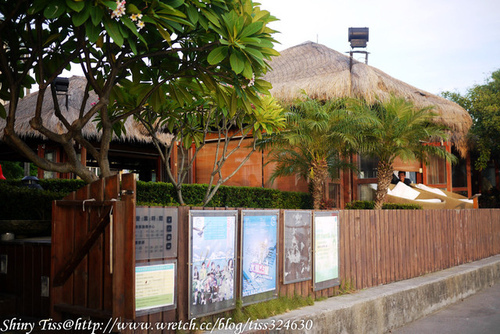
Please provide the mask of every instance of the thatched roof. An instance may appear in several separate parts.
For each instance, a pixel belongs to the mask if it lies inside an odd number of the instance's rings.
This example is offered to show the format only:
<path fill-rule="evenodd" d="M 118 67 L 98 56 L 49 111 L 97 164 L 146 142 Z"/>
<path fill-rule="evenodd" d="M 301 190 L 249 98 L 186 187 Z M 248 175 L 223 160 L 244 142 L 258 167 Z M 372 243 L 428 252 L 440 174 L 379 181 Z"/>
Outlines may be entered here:
<path fill-rule="evenodd" d="M 86 81 L 84 77 L 74 76 L 69 79 L 69 85 L 67 94 L 68 102 L 68 108 L 66 108 L 66 95 L 59 95 L 58 100 L 62 113 L 70 123 L 77 119 L 79 115 L 79 111 L 83 100 Z M 35 138 L 46 139 L 40 133 L 33 129 L 29 123 L 34 116 L 38 95 L 38 91 L 28 95 L 19 101 L 15 126 L 16 133 L 23 138 Z M 42 109 L 42 120 L 45 127 L 57 133 L 64 133 L 66 130 L 55 114 L 53 100 L 49 88 L 45 93 Z M 153 142 L 147 131 L 139 122 L 135 121 L 131 117 L 126 120 L 125 125 L 126 133 L 122 133 L 119 139 L 115 134 L 112 140 L 121 141 L 131 141 L 147 143 Z M 101 136 L 101 132 L 97 130 L 97 122 L 91 120 L 82 130 L 84 137 L 88 139 L 98 140 Z M 89 98 L 85 106 L 85 112 L 91 108 L 92 104 L 97 102 L 98 98 L 95 92 L 91 91 L 89 94 Z M 0 140 L 3 136 L 3 130 L 6 124 L 5 120 L 0 119 Z M 170 137 L 166 134 L 162 134 L 160 139 L 165 142 L 170 142 Z"/>
<path fill-rule="evenodd" d="M 352 70 L 350 72 L 350 57 L 317 43 L 308 42 L 283 50 L 280 56 L 273 58 L 269 65 L 273 68 L 263 77 L 273 85 L 271 92 L 274 97 L 288 103 L 302 96 L 303 91 L 311 98 L 323 100 L 345 97 L 353 97 L 363 99 L 369 103 L 375 102 L 377 98 L 383 101 L 388 99 L 392 95 L 403 97 L 411 101 L 418 107 L 434 106 L 434 112 L 438 113 L 437 121 L 448 126 L 452 129 L 451 140 L 463 155 L 467 151 L 466 136 L 472 122 L 471 118 L 467 111 L 455 103 L 443 98 L 421 90 L 394 78 L 378 69 L 360 62 L 353 60 Z"/>

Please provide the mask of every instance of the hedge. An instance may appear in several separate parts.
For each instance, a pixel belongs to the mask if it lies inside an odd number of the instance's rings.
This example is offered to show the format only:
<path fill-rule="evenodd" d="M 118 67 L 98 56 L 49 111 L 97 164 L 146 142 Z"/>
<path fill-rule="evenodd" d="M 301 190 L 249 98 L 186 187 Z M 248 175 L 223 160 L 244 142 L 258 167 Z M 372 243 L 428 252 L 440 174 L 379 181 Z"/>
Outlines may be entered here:
<path fill-rule="evenodd" d="M 41 187 L 45 190 L 54 192 L 58 192 L 69 193 L 77 190 L 86 185 L 85 181 L 77 179 L 40 179 L 38 182 Z M 0 186 L 6 184 L 12 186 L 21 187 L 23 184 L 22 180 L 0 180 Z"/>
<path fill-rule="evenodd" d="M 312 208 L 312 200 L 310 195 L 306 193 L 296 192 L 287 192 L 266 188 L 244 187 L 221 186 L 212 199 L 206 206 L 211 207 L 235 207 L 258 208 L 306 209 Z M 149 182 L 137 181 L 137 202 L 141 205 L 178 205 L 176 192 L 172 184 L 159 182 Z M 206 192 L 208 185 L 200 184 L 186 184 L 182 186 L 182 193 L 185 204 L 195 206 L 201 206 L 203 198 Z"/>
<path fill-rule="evenodd" d="M 61 199 L 68 193 L 46 190 L 40 190 L 17 186 L 2 182 L 0 182 L 0 220 L 50 220 L 52 211 L 52 201 Z"/>
<path fill-rule="evenodd" d="M 354 202 L 347 203 L 345 209 L 352 210 L 364 210 L 368 209 L 369 210 L 374 209 L 374 201 L 352 201 Z M 421 209 L 423 208 L 419 205 L 413 204 L 404 204 L 388 203 L 384 203 L 382 207 L 382 209 L 393 210 L 416 210 Z"/>
<path fill-rule="evenodd" d="M 51 220 L 52 201 L 61 199 L 69 193 L 78 189 L 85 185 L 84 181 L 78 180 L 46 179 L 39 182 L 43 190 L 21 187 L 22 182 L 18 180 L 14 181 L 10 180 L 0 182 L 0 220 L 20 219 L 25 220 Z M 308 209 L 312 207 L 312 201 L 309 194 L 297 192 L 285 192 L 273 189 L 261 188 L 221 186 L 213 198 L 207 206 L 214 207 L 276 208 L 291 209 Z M 137 203 L 143 205 L 160 205 L 177 206 L 175 188 L 169 183 L 137 181 Z M 191 184 L 182 186 L 185 203 L 195 206 L 200 206 L 208 185 Z"/>

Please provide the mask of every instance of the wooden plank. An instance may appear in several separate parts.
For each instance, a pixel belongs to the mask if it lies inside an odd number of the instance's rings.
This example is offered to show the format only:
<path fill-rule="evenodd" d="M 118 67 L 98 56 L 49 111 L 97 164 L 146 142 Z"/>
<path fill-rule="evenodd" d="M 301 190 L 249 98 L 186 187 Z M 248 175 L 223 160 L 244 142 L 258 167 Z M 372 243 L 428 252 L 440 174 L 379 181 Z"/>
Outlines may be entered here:
<path fill-rule="evenodd" d="M 361 258 L 361 237 L 360 228 L 361 230 L 360 223 L 360 211 L 356 209 L 353 223 L 354 229 L 354 238 L 353 242 L 355 251 L 354 262 L 355 260 L 355 283 L 356 289 L 362 289 L 363 287 L 362 267 Z"/>
<path fill-rule="evenodd" d="M 26 243 L 22 245 L 23 254 L 21 258 L 22 274 L 22 293 L 23 315 L 30 316 L 34 315 L 33 305 L 34 299 L 34 275 L 35 258 L 32 244 L 26 244 Z"/>
<path fill-rule="evenodd" d="M 399 218 L 399 224 L 401 228 L 401 243 L 402 247 L 401 251 L 402 257 L 402 278 L 405 279 L 409 278 L 410 266 L 409 242 L 408 233 L 408 219 L 407 210 L 397 210 Z"/>
<path fill-rule="evenodd" d="M 414 255 L 415 253 L 414 245 L 414 241 L 413 226 L 414 228 L 412 211 L 408 210 L 404 210 L 407 218 L 406 222 L 407 234 L 407 254 L 408 264 L 407 277 L 410 278 L 414 277 L 415 268 L 416 260 Z"/>
<path fill-rule="evenodd" d="M 132 262 L 125 256 L 126 246 L 126 235 L 125 202 L 117 202 L 113 209 L 113 257 L 112 264 L 113 271 L 111 289 L 111 296 L 112 300 L 111 309 L 113 317 L 125 317 L 126 301 L 126 283 L 125 281 L 126 277 L 125 270 L 128 262 Z M 123 228 L 114 228 L 116 227 L 125 227 Z M 134 303 L 134 301 L 128 301 Z"/>
<path fill-rule="evenodd" d="M 493 241 L 494 249 L 493 251 L 495 255 L 500 253 L 500 210 L 490 210 L 490 216 L 493 223 L 494 237 Z"/>
<path fill-rule="evenodd" d="M 349 282 L 347 281 L 353 280 L 352 269 L 352 264 L 351 249 L 352 245 L 350 237 L 352 232 L 352 210 L 345 210 L 344 213 L 344 218 L 342 222 L 344 241 L 344 247 L 345 251 L 344 260 L 344 268 L 345 268 L 343 276 L 344 282 Z"/>
<path fill-rule="evenodd" d="M 391 210 L 387 210 L 382 213 L 385 214 L 388 224 L 389 232 L 389 244 L 390 250 L 389 252 L 391 260 L 391 278 L 390 282 L 394 282 L 394 281 L 398 280 L 398 275 L 397 252 L 397 244 L 398 240 L 397 235 L 397 221 L 395 221 L 391 214 Z"/>
<path fill-rule="evenodd" d="M 414 273 L 414 277 L 422 275 L 421 266 L 422 259 L 419 255 L 421 248 L 421 236 L 419 228 L 420 228 L 419 220 L 420 210 L 414 210 L 411 215 L 412 215 L 412 231 L 414 247 L 414 252 L 413 257 L 415 260 Z"/>
<path fill-rule="evenodd" d="M 368 263 L 367 256 L 368 258 L 367 239 L 366 234 L 367 226 L 364 215 L 366 211 L 361 209 L 357 223 L 357 228 L 359 228 L 358 240 L 359 248 L 359 253 L 360 265 L 358 275 L 361 275 L 360 280 L 361 284 L 361 288 L 366 288 L 368 285 L 368 275 L 367 271 L 368 267 Z"/>
<path fill-rule="evenodd" d="M 177 294 L 178 294 L 177 315 L 178 320 L 186 321 L 189 317 L 188 312 L 188 307 L 190 300 L 188 295 L 189 287 L 188 285 L 190 281 L 188 274 L 189 274 L 189 254 L 190 252 L 189 247 L 190 243 L 189 236 L 189 207 L 179 207 L 178 228 L 178 268 L 177 281 L 178 285 Z"/>
<path fill-rule="evenodd" d="M 422 210 L 418 210 L 417 223 L 418 223 L 420 239 L 420 247 L 419 258 L 421 259 L 420 266 L 420 275 L 427 273 L 427 268 L 426 270 L 427 262 L 427 253 L 426 242 L 427 238 L 426 237 L 427 231 L 425 221 L 425 212 Z"/>
<path fill-rule="evenodd" d="M 98 234 L 93 246 L 88 253 L 89 271 L 88 303 L 88 307 L 92 309 L 103 309 L 103 236 Z M 104 180 L 101 179 L 90 184 L 90 197 L 98 201 L 102 201 L 104 198 Z M 89 211 L 89 226 L 90 230 L 93 230 L 99 222 L 99 218 L 104 216 L 101 208 L 97 207 L 97 208 L 90 207 L 85 209 Z M 105 210 L 109 212 L 109 206 Z"/>
<path fill-rule="evenodd" d="M 42 263 L 41 270 L 41 276 L 45 277 L 50 278 L 51 266 L 51 244 L 47 244 L 42 247 L 42 255 L 41 259 Z M 40 298 L 41 302 L 41 306 L 39 316 L 41 318 L 46 318 L 50 316 L 50 293 L 49 296 L 41 296 Z"/>
<path fill-rule="evenodd" d="M 61 270 L 63 264 L 68 261 L 73 251 L 74 235 L 74 228 L 72 224 L 68 223 L 72 221 L 73 217 L 73 213 L 70 208 L 60 207 L 56 204 L 61 201 L 54 201 L 52 207 L 53 211 L 52 218 L 51 251 L 51 276 L 50 288 L 51 304 L 50 311 L 52 318 L 57 321 L 61 319 L 61 315 L 54 309 L 54 305 L 62 303 L 73 304 L 73 282 L 71 276 L 62 287 L 55 287 L 54 282 L 54 278 L 57 272 Z M 71 193 L 65 198 L 70 199 L 74 199 L 75 194 Z"/>
<path fill-rule="evenodd" d="M 103 310 L 113 311 L 113 289 L 112 260 L 113 254 L 112 247 L 114 247 L 112 240 L 113 236 L 110 234 L 116 232 L 117 228 L 113 228 L 109 223 L 105 229 L 103 236 L 103 257 L 104 261 L 103 274 Z M 119 186 L 119 175 L 114 175 L 104 179 L 104 200 L 118 200 Z M 116 207 L 113 207 L 113 214 L 116 214 Z M 114 224 L 115 227 L 124 226 Z"/>
<path fill-rule="evenodd" d="M 375 274 L 373 268 L 374 253 L 373 248 L 373 227 L 372 222 L 370 218 L 370 210 L 365 210 L 363 214 L 364 228 L 364 238 L 366 242 L 365 250 L 366 254 L 365 261 L 365 269 L 364 273 L 366 277 L 366 287 L 370 287 L 374 285 L 373 281 Z"/>
<path fill-rule="evenodd" d="M 124 317 L 128 319 L 135 319 L 135 266 L 136 262 L 135 257 L 135 240 L 136 194 L 136 183 L 134 174 L 124 174 L 122 177 L 122 181 L 121 188 L 124 192 L 121 197 L 122 202 L 125 203 L 125 223 L 123 226 L 124 250 L 122 250 L 123 258 L 127 260 L 126 265 L 123 270 L 124 282 L 125 313 Z M 179 220 L 180 225 L 182 221 Z M 119 256 L 120 252 L 116 254 Z"/>
<path fill-rule="evenodd" d="M 382 280 L 381 270 L 383 263 L 382 264 L 381 245 L 381 234 L 380 215 L 376 214 L 372 214 L 373 220 L 374 218 L 375 237 L 375 241 L 374 245 L 375 249 L 375 273 L 376 271 L 375 278 L 376 278 L 375 285 L 379 285 L 383 283 Z"/>
<path fill-rule="evenodd" d="M 382 261 L 381 274 L 382 272 L 382 284 L 385 284 L 390 281 L 390 260 L 389 255 L 388 238 L 389 240 L 388 231 L 388 227 L 386 219 L 384 214 L 380 213 L 379 218 L 381 233 L 381 245 L 380 245 Z"/>
<path fill-rule="evenodd" d="M 88 281 L 88 263 L 86 255 L 75 269 L 74 274 L 74 286 L 73 295 L 74 297 L 73 304 L 78 306 L 87 307 Z M 75 235 L 74 240 L 76 245 L 82 245 L 88 233 L 88 217 L 87 212 L 80 208 L 75 210 L 74 211 L 74 223 Z M 86 186 L 77 190 L 75 196 L 76 200 L 81 201 L 89 198 L 88 192 L 90 188 Z"/>

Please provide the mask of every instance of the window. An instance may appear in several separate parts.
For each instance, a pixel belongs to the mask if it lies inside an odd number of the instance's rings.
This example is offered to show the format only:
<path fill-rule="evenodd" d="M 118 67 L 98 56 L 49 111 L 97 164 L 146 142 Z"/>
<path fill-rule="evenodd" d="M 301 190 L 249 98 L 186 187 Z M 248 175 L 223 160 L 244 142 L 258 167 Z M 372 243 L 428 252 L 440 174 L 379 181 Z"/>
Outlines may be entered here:
<path fill-rule="evenodd" d="M 445 184 L 447 183 L 446 160 L 442 158 L 434 156 L 429 157 L 429 162 L 427 172 L 427 183 L 435 185 L 440 184 Z"/>
<path fill-rule="evenodd" d="M 362 184 L 358 185 L 358 199 L 362 201 L 371 201 L 375 200 L 375 196 L 377 187 L 377 183 L 373 183 L 369 184 Z"/>
<path fill-rule="evenodd" d="M 53 150 L 46 150 L 45 153 L 45 157 L 48 161 L 55 162 L 56 160 L 56 152 Z M 44 171 L 44 173 L 43 175 L 45 179 L 49 179 L 56 178 L 56 173 L 51 171 Z"/>
<path fill-rule="evenodd" d="M 357 176 L 361 179 L 372 178 L 377 178 L 377 174 L 378 160 L 379 159 L 367 156 L 363 156 L 359 155 L 359 161 L 358 165 L 359 169 L 359 176 Z"/>
<path fill-rule="evenodd" d="M 467 173 L 466 160 L 464 159 L 459 159 L 458 163 L 454 165 L 452 165 L 452 183 L 453 187 L 467 187 Z"/>
<path fill-rule="evenodd" d="M 333 208 L 340 208 L 340 184 L 333 183 L 329 183 L 328 186 L 328 196 L 329 202 Z"/>

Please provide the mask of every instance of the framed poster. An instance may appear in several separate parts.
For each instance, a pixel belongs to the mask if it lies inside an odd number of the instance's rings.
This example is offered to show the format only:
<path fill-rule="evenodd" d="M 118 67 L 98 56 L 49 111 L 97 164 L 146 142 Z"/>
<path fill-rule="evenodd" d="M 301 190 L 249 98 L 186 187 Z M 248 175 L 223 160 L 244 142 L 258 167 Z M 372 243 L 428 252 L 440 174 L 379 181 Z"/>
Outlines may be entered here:
<path fill-rule="evenodd" d="M 312 211 L 298 211 L 286 210 L 284 213 L 284 252 L 283 256 L 284 264 L 284 284 L 299 282 L 312 279 L 312 233 L 311 229 L 312 221 Z"/>
<path fill-rule="evenodd" d="M 278 251 L 277 244 L 279 210 L 242 210 L 242 253 L 241 283 L 242 299 L 243 305 L 245 305 L 277 297 L 277 255 Z"/>
<path fill-rule="evenodd" d="M 166 310 L 176 308 L 176 260 L 156 264 L 146 263 L 135 267 L 135 298 L 136 314 L 140 315 L 159 312 Z"/>
<path fill-rule="evenodd" d="M 314 212 L 314 276 L 313 283 L 315 291 L 339 285 L 340 284 L 339 273 L 339 234 L 338 211 L 332 211 L 328 212 Z"/>
<path fill-rule="evenodd" d="M 220 211 L 198 210 L 191 210 L 189 214 L 190 218 L 190 255 L 189 314 L 191 318 L 216 313 L 234 308 L 236 304 L 235 279 L 236 256 L 237 210 Z"/>

